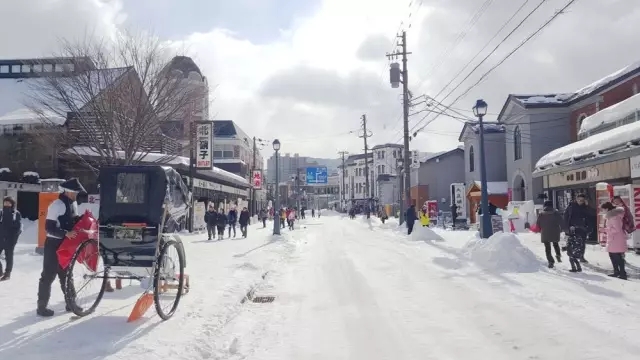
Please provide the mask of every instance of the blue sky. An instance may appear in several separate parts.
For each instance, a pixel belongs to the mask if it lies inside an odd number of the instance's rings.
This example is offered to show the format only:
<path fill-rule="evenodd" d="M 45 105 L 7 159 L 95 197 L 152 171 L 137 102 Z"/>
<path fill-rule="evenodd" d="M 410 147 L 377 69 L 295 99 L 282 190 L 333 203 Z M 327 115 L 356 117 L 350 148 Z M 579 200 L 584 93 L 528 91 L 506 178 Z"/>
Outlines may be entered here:
<path fill-rule="evenodd" d="M 296 17 L 311 15 L 320 4 L 320 0 L 235 0 L 231 1 L 211 0 L 129 0 L 124 2 L 124 10 L 128 16 L 127 22 L 139 26 L 143 24 L 159 36 L 166 39 L 175 39 L 186 36 L 194 32 L 207 32 L 220 27 L 228 29 L 236 33 L 238 37 L 247 39 L 253 43 L 258 44 L 267 43 L 278 38 L 281 29 L 286 29 L 290 27 Z"/>

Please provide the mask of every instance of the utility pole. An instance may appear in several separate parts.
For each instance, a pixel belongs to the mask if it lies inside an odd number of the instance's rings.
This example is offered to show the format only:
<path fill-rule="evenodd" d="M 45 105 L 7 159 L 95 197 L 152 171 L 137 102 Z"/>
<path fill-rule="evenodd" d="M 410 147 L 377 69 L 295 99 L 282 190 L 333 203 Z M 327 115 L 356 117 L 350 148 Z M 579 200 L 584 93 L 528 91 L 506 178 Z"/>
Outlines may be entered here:
<path fill-rule="evenodd" d="M 367 209 L 366 213 L 368 219 L 370 216 L 371 205 L 370 186 L 369 172 L 368 161 L 368 146 L 367 139 L 373 135 L 367 129 L 367 123 L 366 114 L 363 114 L 361 118 L 362 120 L 362 125 L 363 133 L 358 137 L 363 138 L 364 144 L 365 166 L 365 195 L 367 199 Z"/>
<path fill-rule="evenodd" d="M 402 77 L 401 81 L 403 86 L 403 100 L 404 134 L 404 158 L 403 165 L 404 169 L 409 169 L 411 155 L 409 147 L 409 121 L 410 95 L 408 85 L 408 76 L 407 55 L 412 53 L 407 51 L 406 31 L 403 31 L 399 37 L 402 41 L 397 45 L 402 49 L 391 54 L 385 55 L 389 58 L 397 58 L 398 56 L 402 56 Z M 401 212 L 408 208 L 411 203 L 411 189 L 410 172 L 405 170 L 407 174 L 404 179 L 405 205 Z M 392 86 L 394 82 L 393 73 L 392 73 Z"/>
<path fill-rule="evenodd" d="M 256 214 L 255 208 L 257 203 L 255 197 L 256 197 L 256 193 L 255 188 L 253 182 L 253 175 L 256 169 L 256 157 L 257 153 L 256 144 L 256 138 L 254 135 L 253 139 L 252 158 L 252 169 L 250 177 L 251 181 L 250 183 L 251 185 L 251 207 L 250 205 L 251 212 L 250 212 L 252 216 Z"/>
<path fill-rule="evenodd" d="M 340 151 L 339 154 L 341 156 L 342 164 L 342 187 L 341 206 L 341 210 L 346 204 L 346 184 L 345 186 L 346 178 L 346 177 L 345 156 L 349 153 L 346 151 Z"/>

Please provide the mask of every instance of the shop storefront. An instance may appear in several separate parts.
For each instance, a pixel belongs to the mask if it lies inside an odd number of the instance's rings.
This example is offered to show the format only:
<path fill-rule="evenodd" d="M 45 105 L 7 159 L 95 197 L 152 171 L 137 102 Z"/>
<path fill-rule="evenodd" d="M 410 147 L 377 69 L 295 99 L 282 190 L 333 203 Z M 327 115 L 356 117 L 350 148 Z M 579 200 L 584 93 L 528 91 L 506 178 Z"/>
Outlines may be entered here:
<path fill-rule="evenodd" d="M 600 182 L 604 182 L 614 185 L 623 185 L 631 183 L 632 177 L 629 158 L 620 159 L 593 165 L 570 169 L 568 167 L 552 169 L 555 173 L 548 173 L 552 170 L 545 171 L 544 174 L 534 174 L 534 177 L 543 177 L 543 187 L 548 200 L 552 200 L 556 208 L 560 211 L 564 211 L 570 202 L 574 199 L 577 194 L 582 193 L 586 195 L 589 202 L 596 207 L 596 184 Z M 640 168 L 636 171 L 640 182 Z"/>

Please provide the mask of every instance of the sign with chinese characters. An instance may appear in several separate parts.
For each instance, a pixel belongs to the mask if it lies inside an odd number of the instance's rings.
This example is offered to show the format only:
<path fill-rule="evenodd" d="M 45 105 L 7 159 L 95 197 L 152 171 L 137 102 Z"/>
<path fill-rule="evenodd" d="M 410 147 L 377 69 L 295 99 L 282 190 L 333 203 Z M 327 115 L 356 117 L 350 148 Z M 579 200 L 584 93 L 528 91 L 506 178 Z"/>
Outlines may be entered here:
<path fill-rule="evenodd" d="M 196 130 L 195 133 L 196 149 L 195 153 L 196 159 L 196 168 L 203 171 L 204 169 L 211 170 L 213 166 L 213 122 L 209 121 L 199 121 L 195 123 Z"/>
<path fill-rule="evenodd" d="M 581 184 L 594 183 L 615 179 L 627 178 L 631 176 L 630 163 L 630 159 L 627 158 L 579 169 L 562 172 L 548 175 L 548 179 L 547 182 L 548 188 L 556 188 Z"/>
<path fill-rule="evenodd" d="M 452 183 L 451 186 L 451 194 L 452 198 L 451 202 L 457 206 L 457 211 L 456 209 L 458 219 L 467 219 L 467 208 L 466 189 L 464 183 Z"/>
<path fill-rule="evenodd" d="M 259 170 L 253 170 L 252 179 L 252 184 L 254 189 L 258 190 L 262 189 L 262 184 L 263 180 L 262 178 L 262 174 L 261 170 L 257 169 Z"/>

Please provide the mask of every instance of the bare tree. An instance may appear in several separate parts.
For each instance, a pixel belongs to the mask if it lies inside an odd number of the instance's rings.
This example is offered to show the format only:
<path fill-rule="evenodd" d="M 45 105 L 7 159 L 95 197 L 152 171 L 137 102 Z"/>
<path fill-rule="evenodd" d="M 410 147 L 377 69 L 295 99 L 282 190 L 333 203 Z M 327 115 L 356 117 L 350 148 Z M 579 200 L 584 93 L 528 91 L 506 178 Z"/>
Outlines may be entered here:
<path fill-rule="evenodd" d="M 185 112 L 201 112 L 207 105 L 206 93 L 197 87 L 185 86 L 183 74 L 172 71 L 167 67 L 175 52 L 156 38 L 121 33 L 114 39 L 95 41 L 90 39 L 79 42 L 62 41 L 61 51 L 55 58 L 68 58 L 70 63 L 33 82 L 29 101 L 26 105 L 35 113 L 44 125 L 42 133 L 61 147 L 60 154 L 66 154 L 91 167 L 106 164 L 134 164 L 145 161 L 168 162 L 174 157 L 170 155 L 151 159 L 148 153 L 162 150 L 165 139 L 162 127 L 185 117 Z M 61 119 L 66 120 L 61 127 Z"/>

